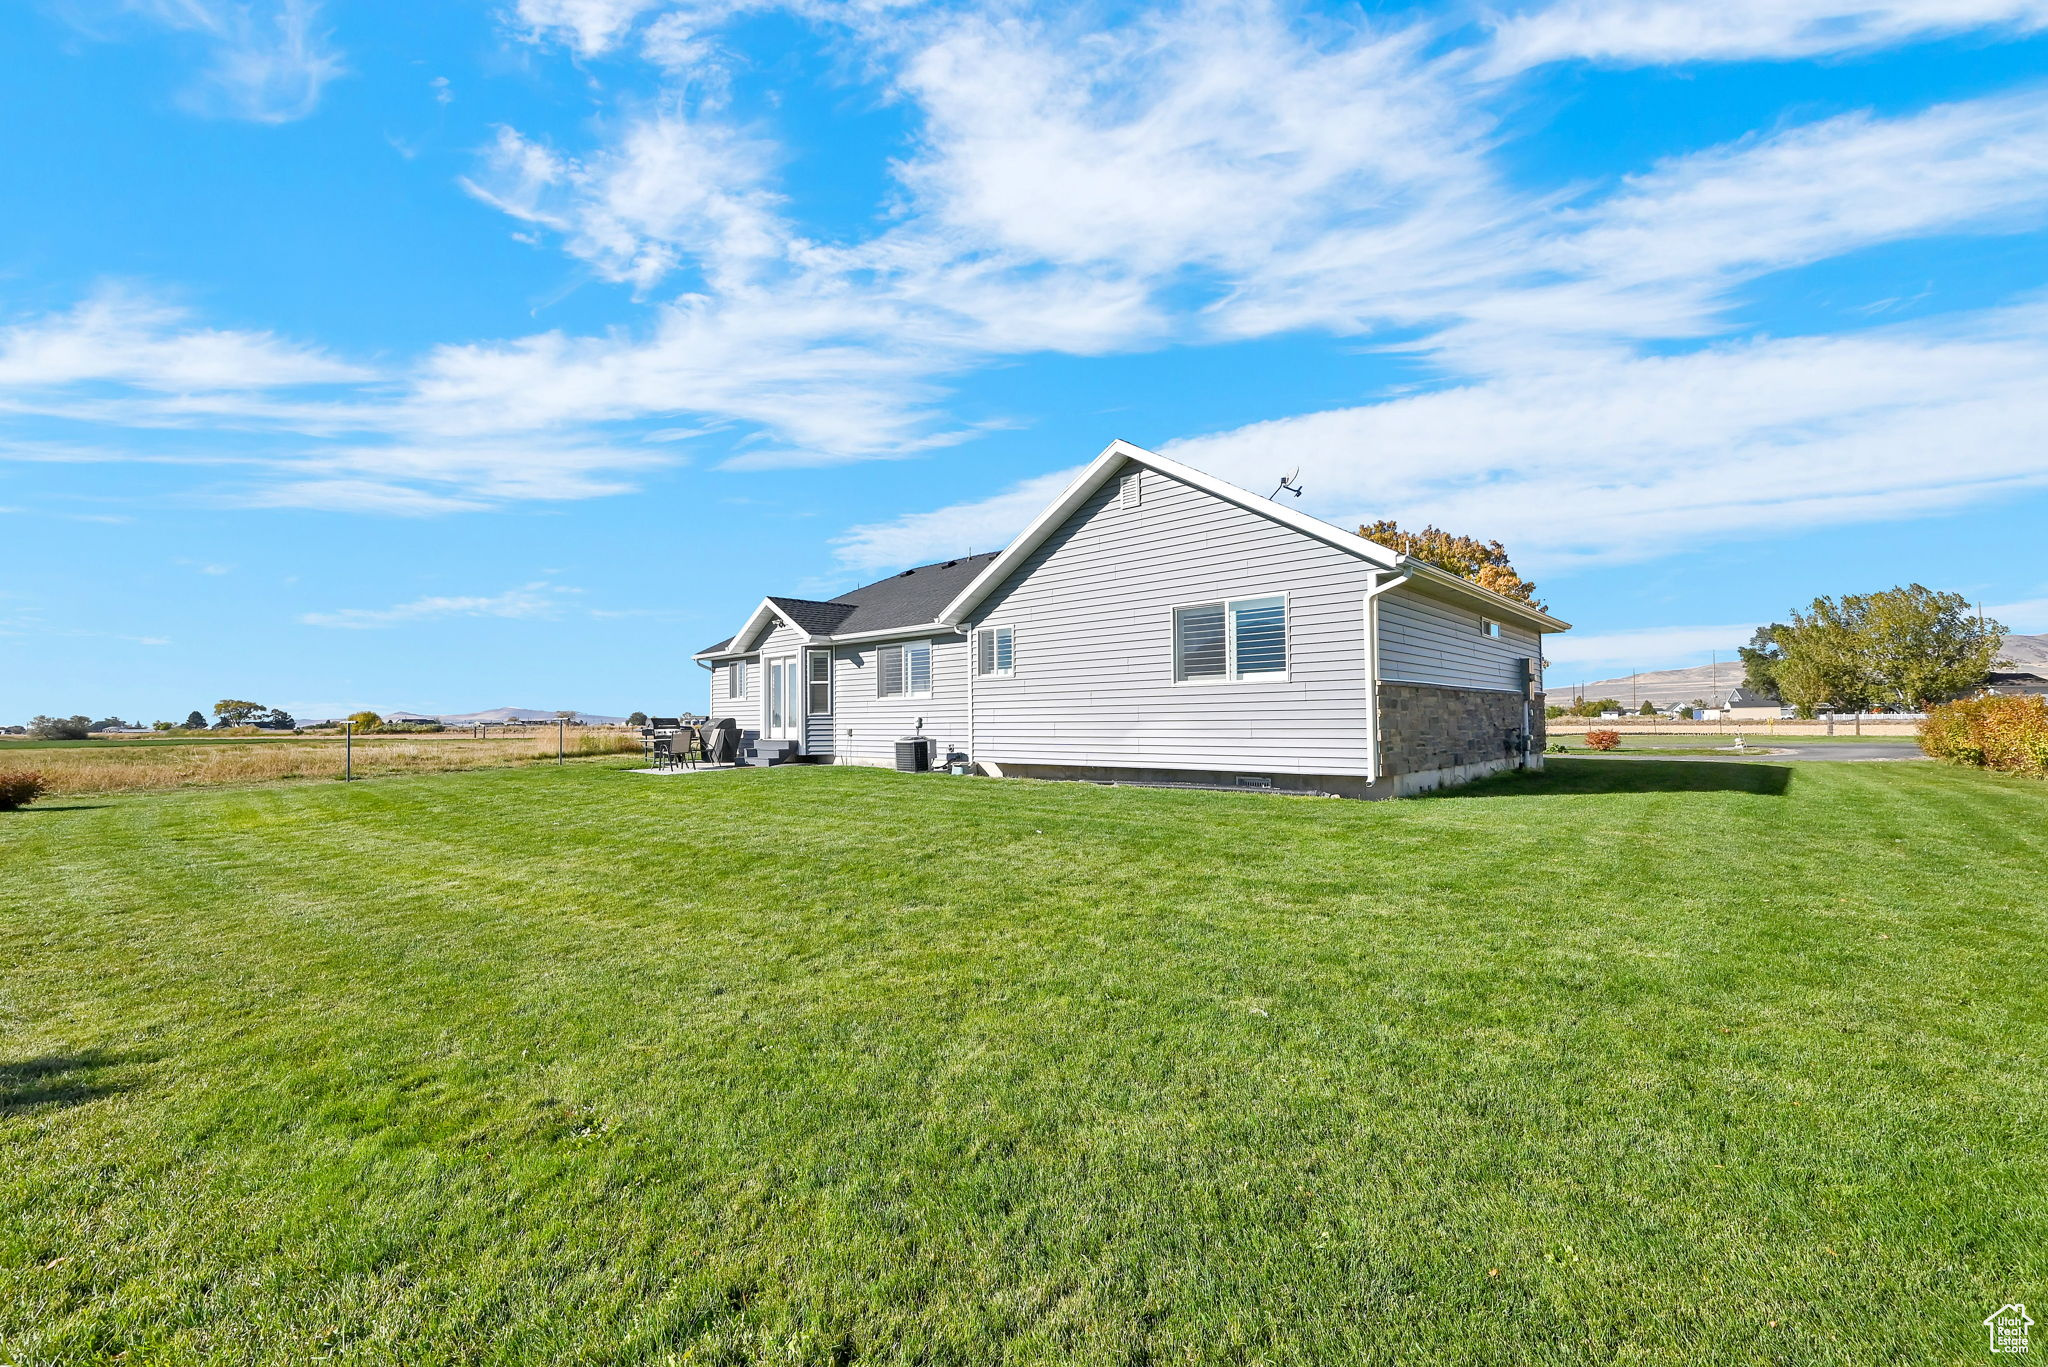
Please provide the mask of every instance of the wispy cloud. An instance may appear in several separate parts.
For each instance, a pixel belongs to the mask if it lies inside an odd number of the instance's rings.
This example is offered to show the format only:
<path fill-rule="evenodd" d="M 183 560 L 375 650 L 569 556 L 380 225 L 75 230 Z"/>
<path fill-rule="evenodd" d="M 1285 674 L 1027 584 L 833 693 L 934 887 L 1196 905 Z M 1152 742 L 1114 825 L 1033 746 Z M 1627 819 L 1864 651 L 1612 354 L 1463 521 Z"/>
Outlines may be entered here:
<path fill-rule="evenodd" d="M 288 122 L 305 117 L 316 110 L 325 86 L 346 73 L 345 63 L 322 26 L 319 0 L 123 0 L 127 8 L 170 29 L 200 39 L 206 52 L 206 63 L 184 98 L 194 112 L 272 123 Z"/>
<path fill-rule="evenodd" d="M 1695 662 L 1704 663 L 1716 652 L 1723 661 L 1733 659 L 1736 648 L 1747 645 L 1758 623 L 1719 625 L 1685 626 L 1603 633 L 1568 633 L 1545 639 L 1545 651 L 1548 662 L 1582 672 L 1588 667 L 1630 669 L 1665 669 Z"/>
<path fill-rule="evenodd" d="M 301 615 L 298 621 L 311 626 L 346 629 L 375 629 L 428 620 L 467 617 L 485 617 L 525 620 L 554 618 L 562 612 L 564 597 L 580 591 L 540 581 L 488 596 L 431 596 L 381 609 L 350 608 Z"/>
<path fill-rule="evenodd" d="M 2048 4 L 2038 0 L 1711 0 L 1567 0 L 1497 20 L 1491 63 L 1497 72 L 1574 58 L 1628 65 L 1655 65 L 1710 61 L 1800 58 L 1870 50 L 1926 37 L 1989 29 L 2028 34 L 2048 26 Z"/>

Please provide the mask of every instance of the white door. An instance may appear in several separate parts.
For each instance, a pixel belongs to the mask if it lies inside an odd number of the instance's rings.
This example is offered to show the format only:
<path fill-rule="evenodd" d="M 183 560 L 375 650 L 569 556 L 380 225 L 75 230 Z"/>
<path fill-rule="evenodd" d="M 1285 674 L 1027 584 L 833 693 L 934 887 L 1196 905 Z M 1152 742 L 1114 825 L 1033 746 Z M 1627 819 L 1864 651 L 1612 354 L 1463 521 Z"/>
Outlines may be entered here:
<path fill-rule="evenodd" d="M 802 727 L 800 679 L 796 657 L 783 657 L 767 661 L 765 734 L 770 739 L 800 740 Z"/>

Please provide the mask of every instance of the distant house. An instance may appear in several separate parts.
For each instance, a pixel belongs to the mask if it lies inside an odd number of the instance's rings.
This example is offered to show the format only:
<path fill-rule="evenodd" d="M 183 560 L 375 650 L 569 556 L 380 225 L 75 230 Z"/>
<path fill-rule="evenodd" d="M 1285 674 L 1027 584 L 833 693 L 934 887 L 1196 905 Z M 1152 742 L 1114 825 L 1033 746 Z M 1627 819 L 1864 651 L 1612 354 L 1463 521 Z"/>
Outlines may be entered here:
<path fill-rule="evenodd" d="M 1719 719 L 1744 721 L 1757 720 L 1778 720 L 1790 714 L 1790 710 L 1778 698 L 1739 686 L 1730 691 L 1724 707 L 1718 709 Z"/>
<path fill-rule="evenodd" d="M 383 715 L 382 720 L 387 724 L 439 724 L 440 717 L 403 711 L 395 711 Z"/>
<path fill-rule="evenodd" d="M 2048 679 L 2036 674 L 2023 672 L 1993 672 L 1987 678 L 1981 693 L 1988 696 L 2048 696 Z"/>
<path fill-rule="evenodd" d="M 918 566 L 826 601 L 766 596 L 733 636 L 695 655 L 711 673 L 709 714 L 735 718 L 750 760 L 890 764 L 897 740 L 917 731 L 993 775 L 1259 787 L 1369 797 L 1397 796 L 1543 762 L 1542 635 L 1568 626 L 1544 612 L 1147 450 L 1114 442 L 1004 551 Z"/>

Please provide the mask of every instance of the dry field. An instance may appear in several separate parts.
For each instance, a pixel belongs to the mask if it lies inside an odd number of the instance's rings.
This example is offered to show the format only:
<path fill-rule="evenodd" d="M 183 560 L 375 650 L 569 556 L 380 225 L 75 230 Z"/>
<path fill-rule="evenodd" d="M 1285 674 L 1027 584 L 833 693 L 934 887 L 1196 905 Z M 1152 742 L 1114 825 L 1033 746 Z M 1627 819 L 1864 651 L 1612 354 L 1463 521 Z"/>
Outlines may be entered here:
<path fill-rule="evenodd" d="M 59 749 L 0 742 L 0 772 L 35 770 L 43 773 L 51 795 L 82 795 L 298 780 L 337 779 L 342 775 L 344 746 L 339 739 L 305 737 L 229 743 L 173 744 L 98 742 Z M 543 732 L 478 740 L 457 734 L 357 738 L 353 747 L 353 771 L 356 778 L 525 765 L 555 758 L 558 737 L 551 727 Z M 636 733 L 605 729 L 570 735 L 567 752 L 571 758 L 640 753 L 642 743 Z"/>

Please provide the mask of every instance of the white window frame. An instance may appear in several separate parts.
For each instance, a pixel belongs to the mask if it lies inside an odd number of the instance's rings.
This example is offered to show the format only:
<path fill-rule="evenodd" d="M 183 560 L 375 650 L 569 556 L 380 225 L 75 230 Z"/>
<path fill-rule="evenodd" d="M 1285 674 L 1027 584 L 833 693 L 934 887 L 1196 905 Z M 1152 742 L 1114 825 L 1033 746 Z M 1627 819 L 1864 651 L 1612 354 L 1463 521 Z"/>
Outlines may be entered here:
<path fill-rule="evenodd" d="M 984 624 L 976 629 L 972 645 L 973 656 L 972 665 L 976 678 L 1007 678 L 1015 676 L 1015 653 L 1016 631 L 1013 624 Z M 1010 667 L 982 670 L 980 640 L 982 632 L 1008 632 L 1010 637 L 1011 657 Z"/>
<path fill-rule="evenodd" d="M 1493 619 L 1481 617 L 1479 621 L 1480 634 L 1489 639 L 1499 640 L 1504 639 L 1503 624 Z"/>
<path fill-rule="evenodd" d="M 747 660 L 732 660 L 727 664 L 726 700 L 745 700 L 748 696 L 749 684 Z"/>
<path fill-rule="evenodd" d="M 876 646 L 876 686 L 878 699 L 926 699 L 932 697 L 936 686 L 938 657 L 936 641 L 928 639 L 913 639 Z M 903 691 L 892 693 L 882 691 L 884 676 L 881 663 L 881 653 L 893 649 L 905 652 L 902 667 Z M 909 648 L 922 645 L 927 649 L 929 663 L 929 687 L 923 690 L 914 690 L 910 688 L 911 671 L 908 655 Z"/>
<path fill-rule="evenodd" d="M 834 652 L 828 649 L 807 649 L 803 654 L 803 674 L 802 681 L 805 715 L 811 717 L 832 715 L 835 698 L 835 683 Z M 814 679 L 811 672 L 814 659 L 823 658 L 826 662 L 823 680 Z M 821 683 L 825 691 L 825 707 L 821 710 L 814 707 L 814 691 Z"/>
<path fill-rule="evenodd" d="M 1202 599 L 1173 605 L 1167 612 L 1167 627 L 1170 644 L 1171 683 L 1177 687 L 1202 687 L 1289 682 L 1294 656 L 1292 640 L 1293 614 L 1290 594 L 1284 590 L 1235 594 L 1223 599 Z M 1286 669 L 1240 676 L 1237 667 L 1237 644 L 1232 608 L 1240 603 L 1273 598 L 1280 599 L 1283 616 L 1283 647 L 1287 663 Z M 1224 609 L 1225 672 L 1219 676 L 1181 679 L 1180 639 L 1176 626 L 1178 614 L 1184 610 L 1216 606 Z"/>

